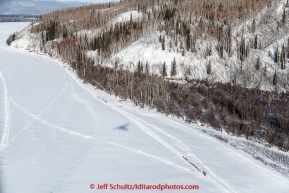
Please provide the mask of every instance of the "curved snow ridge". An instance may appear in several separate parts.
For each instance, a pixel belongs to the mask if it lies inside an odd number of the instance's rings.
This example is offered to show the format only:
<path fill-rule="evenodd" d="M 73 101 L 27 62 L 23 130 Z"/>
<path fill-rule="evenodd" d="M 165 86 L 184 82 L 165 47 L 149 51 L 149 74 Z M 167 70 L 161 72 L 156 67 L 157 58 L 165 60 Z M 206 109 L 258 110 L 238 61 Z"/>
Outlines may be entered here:
<path fill-rule="evenodd" d="M 5 115 L 4 132 L 1 140 L 0 149 L 0 154 L 1 156 L 3 151 L 7 145 L 9 137 L 10 129 L 10 110 L 9 103 L 7 98 L 8 94 L 7 87 L 5 79 L 2 74 L 2 71 L 0 71 L 0 78 L 2 81 L 4 88 L 4 101 Z"/>

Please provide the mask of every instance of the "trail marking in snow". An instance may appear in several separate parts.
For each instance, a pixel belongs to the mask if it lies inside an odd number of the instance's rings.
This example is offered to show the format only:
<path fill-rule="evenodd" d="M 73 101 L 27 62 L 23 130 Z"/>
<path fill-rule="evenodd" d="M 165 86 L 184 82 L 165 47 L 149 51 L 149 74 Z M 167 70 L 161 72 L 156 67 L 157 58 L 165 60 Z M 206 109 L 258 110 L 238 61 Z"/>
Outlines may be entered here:
<path fill-rule="evenodd" d="M 122 145 L 116 143 L 101 139 L 97 138 L 93 138 L 96 140 L 102 141 L 110 144 L 124 148 L 139 154 L 144 155 L 144 156 L 153 158 L 162 162 L 166 164 L 174 167 L 188 172 L 193 173 L 192 171 L 188 169 L 173 163 L 169 161 L 158 157 L 142 151 L 132 148 Z"/>
<path fill-rule="evenodd" d="M 180 150 L 184 151 L 187 155 L 191 157 L 198 162 L 198 165 L 201 165 L 209 174 L 210 172 L 210 177 L 214 179 L 218 184 L 222 184 L 222 185 L 226 190 L 226 192 L 229 188 L 230 192 L 236 192 L 236 190 L 227 183 L 229 182 L 227 182 L 212 171 L 191 151 L 187 145 L 183 144 L 183 142 L 177 138 L 169 134 L 160 128 L 148 123 L 143 120 L 142 120 L 137 117 L 133 117 L 136 119 L 137 119 L 145 124 L 170 138 L 171 140 L 175 142 L 175 144 Z M 198 168 L 199 167 L 195 166 L 197 170 L 198 169 L 201 172 Z"/>
<path fill-rule="evenodd" d="M 103 104 L 107 105 L 114 110 L 122 114 L 137 125 L 148 134 L 154 138 L 158 141 L 163 145 L 172 151 L 182 159 L 182 154 L 162 139 L 141 122 L 145 122 L 143 120 L 139 121 L 140 119 L 117 107 L 116 106 L 109 103 L 105 100 L 105 104 L 104 101 L 96 94 L 89 88 L 84 85 L 70 72 L 67 69 L 66 71 L 75 81 L 80 87 L 90 93 L 92 97 L 93 97 L 97 100 L 101 101 Z M 236 193 L 236 190 L 232 187 L 223 179 L 215 174 L 197 158 L 197 156 L 192 153 L 187 146 L 182 143 L 181 141 L 176 138 L 172 136 L 171 137 L 171 138 L 177 141 L 181 144 L 180 146 L 189 152 L 189 155 L 196 159 L 210 174 L 210 177 L 219 188 L 224 192 L 234 192 Z M 163 133 L 165 133 L 164 130 Z M 168 133 L 167 136 L 169 135 Z"/>
<path fill-rule="evenodd" d="M 80 137 L 86 139 L 92 139 L 92 137 L 90 136 L 85 135 L 69 130 L 66 129 L 59 126 L 54 125 L 42 119 L 36 115 L 32 114 L 32 113 L 25 109 L 17 103 L 9 96 L 8 95 L 8 99 L 12 102 L 13 105 L 28 115 L 34 119 L 39 121 L 43 123 L 44 124 L 49 126 L 60 130 L 66 133 Z"/>
<path fill-rule="evenodd" d="M 54 99 L 50 102 L 49 103 L 49 104 L 39 112 L 37 116 L 39 117 L 53 104 L 64 91 L 68 85 L 69 83 L 68 81 L 63 87 L 60 92 L 56 95 Z M 19 131 L 13 136 L 12 135 L 9 141 L 8 141 L 6 146 L 5 147 L 6 149 L 7 147 L 10 143 L 11 141 L 15 140 L 15 139 L 19 134 L 20 133 L 28 128 L 33 122 L 32 121 L 27 124 Z"/>
<path fill-rule="evenodd" d="M 123 110 L 111 105 L 108 105 L 112 108 L 117 111 L 124 115 L 138 126 L 148 134 L 154 138 L 158 141 L 163 145 L 175 153 L 180 157 L 183 158 L 183 154 L 181 152 L 174 148 L 162 139 L 161 137 L 151 130 L 149 128 L 155 129 L 157 131 L 168 137 L 173 141 L 175 142 L 175 144 L 178 148 L 186 153 L 193 158 L 207 171 L 211 174 L 210 177 L 220 189 L 224 192 L 234 192 L 236 193 L 236 190 L 232 187 L 223 179 L 217 175 L 206 166 L 202 161 L 198 159 L 196 155 L 192 153 L 192 152 L 188 147 L 187 145 L 183 144 L 183 142 L 158 127 L 154 126 L 155 125 L 150 124 L 143 120 Z M 200 169 L 198 168 L 200 167 L 195 166 L 198 171 L 202 173 L 204 175 Z"/>
<path fill-rule="evenodd" d="M 10 110 L 9 103 L 7 97 L 8 94 L 6 82 L 3 76 L 1 70 L 0 72 L 0 78 L 2 81 L 4 89 L 4 97 L 5 115 L 4 132 L 1 140 L 0 149 L 0 154 L 1 156 L 3 151 L 7 145 L 8 139 L 9 139 L 10 125 Z"/>
<path fill-rule="evenodd" d="M 72 73 L 65 69 L 67 73 L 72 77 L 81 88 L 87 91 L 96 99 L 109 106 L 116 111 L 122 114 L 126 117 L 133 122 L 148 134 L 154 138 L 158 141 L 163 145 L 172 151 L 182 159 L 183 154 L 165 141 L 158 135 L 149 128 L 151 125 L 121 109 L 114 106 L 110 104 L 105 100 L 97 95 L 93 91 L 78 80 Z M 167 164 L 176 166 L 180 169 L 184 169 L 192 173 L 192 171 L 188 169 L 184 168 L 166 160 L 164 160 L 155 156 L 145 153 L 141 151 L 110 142 L 92 137 L 92 136 L 85 135 L 72 131 L 66 129 L 52 124 L 31 113 L 22 107 L 18 104 L 9 96 L 9 100 L 18 108 L 33 118 L 41 122 L 46 125 L 50 126 L 60 130 L 66 133 L 80 137 L 86 139 L 94 139 L 99 140 L 125 148 L 135 152 L 141 154 L 157 159 Z M 189 155 L 196 158 L 202 165 L 212 175 L 210 175 L 215 184 L 216 182 L 219 188 L 226 192 L 236 192 L 228 183 L 216 175 L 205 166 L 191 151 Z M 184 151 L 188 150 L 190 151 L 186 145 L 182 144 L 182 142 L 169 134 L 159 129 L 153 128 L 157 130 L 168 137 L 175 140 L 176 144 L 180 149 Z"/>
<path fill-rule="evenodd" d="M 98 138 L 94 138 L 88 135 L 84 135 L 77 132 L 72 131 L 59 126 L 57 126 L 48 122 L 33 114 L 21 106 L 17 103 L 8 95 L 8 99 L 12 102 L 13 105 L 34 119 L 35 119 L 43 123 L 44 124 L 62 131 L 68 134 L 72 135 L 86 139 L 89 139 L 101 141 L 107 143 L 121 147 L 129 150 L 139 154 L 145 155 L 146 157 L 150 157 L 162 162 L 166 164 L 182 170 L 192 173 L 193 172 L 188 169 L 173 163 L 167 160 L 162 159 L 158 157 L 144 152 L 139 150 L 128 147 L 115 143 L 105 140 Z"/>

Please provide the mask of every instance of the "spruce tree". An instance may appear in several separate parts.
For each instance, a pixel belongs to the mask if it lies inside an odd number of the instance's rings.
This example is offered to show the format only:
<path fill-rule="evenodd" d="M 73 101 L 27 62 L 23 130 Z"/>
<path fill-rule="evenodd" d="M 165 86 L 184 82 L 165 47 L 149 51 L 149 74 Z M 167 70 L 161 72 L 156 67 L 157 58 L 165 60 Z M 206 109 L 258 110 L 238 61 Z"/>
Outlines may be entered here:
<path fill-rule="evenodd" d="M 276 64 L 279 60 L 279 54 L 278 47 L 277 47 L 274 54 L 274 61 Z"/>
<path fill-rule="evenodd" d="M 196 52 L 196 37 L 194 36 L 192 40 L 191 47 L 191 52 Z"/>
<path fill-rule="evenodd" d="M 236 71 L 234 74 L 234 78 L 233 83 L 236 84 L 237 82 Z"/>
<path fill-rule="evenodd" d="M 285 68 L 285 59 L 286 61 L 285 49 L 284 45 L 283 45 L 280 58 L 281 60 L 281 69 L 284 70 Z"/>
<path fill-rule="evenodd" d="M 181 40 L 180 49 L 184 49 L 183 42 Z"/>
<path fill-rule="evenodd" d="M 246 51 L 245 53 L 246 59 L 248 57 L 250 52 L 250 48 L 249 43 L 246 47 Z"/>
<path fill-rule="evenodd" d="M 258 49 L 258 36 L 256 34 L 254 44 L 254 49 Z"/>
<path fill-rule="evenodd" d="M 191 69 L 190 65 L 187 69 L 187 72 L 186 72 L 189 77 L 191 74 Z"/>
<path fill-rule="evenodd" d="M 233 54 L 233 46 L 231 36 L 229 39 L 228 52 L 230 58 Z"/>
<path fill-rule="evenodd" d="M 176 75 L 177 74 L 176 69 L 176 60 L 174 56 L 174 59 L 172 63 L 171 74 L 172 77 Z"/>
<path fill-rule="evenodd" d="M 286 14 L 285 9 L 283 10 L 282 21 L 281 19 L 282 26 L 284 26 L 286 22 Z"/>
<path fill-rule="evenodd" d="M 144 64 L 140 63 L 140 72 L 143 73 L 143 65 Z"/>
<path fill-rule="evenodd" d="M 117 70 L 118 66 L 118 62 L 116 61 L 115 60 L 114 69 Z"/>
<path fill-rule="evenodd" d="M 213 47 L 209 46 L 208 51 L 208 55 L 211 56 L 212 56 L 212 48 Z"/>
<path fill-rule="evenodd" d="M 45 42 L 43 31 L 41 33 L 42 46 L 44 46 Z"/>
<path fill-rule="evenodd" d="M 130 25 L 132 22 L 132 12 L 130 15 Z"/>
<path fill-rule="evenodd" d="M 253 19 L 252 26 L 252 32 L 255 33 L 256 29 L 256 23 L 255 19 Z"/>
<path fill-rule="evenodd" d="M 186 44 L 187 50 L 188 52 L 191 46 L 190 32 L 190 30 L 188 30 L 187 33 Z"/>
<path fill-rule="evenodd" d="M 140 74 L 141 72 L 141 64 L 139 59 L 137 67 L 137 73 Z"/>
<path fill-rule="evenodd" d="M 207 68 L 207 74 L 211 74 L 212 72 L 211 62 L 210 60 Z"/>
<path fill-rule="evenodd" d="M 163 77 L 167 76 L 166 67 L 166 63 L 164 61 L 163 66 L 162 73 L 162 77 Z"/>
<path fill-rule="evenodd" d="M 257 59 L 256 66 L 256 70 L 260 70 L 261 66 L 261 62 L 259 56 Z"/>
<path fill-rule="evenodd" d="M 162 50 L 165 50 L 165 37 L 163 37 L 162 40 Z"/>
<path fill-rule="evenodd" d="M 223 60 L 224 56 L 224 50 L 223 45 L 220 45 L 220 58 L 222 58 Z"/>
<path fill-rule="evenodd" d="M 145 69 L 146 75 L 149 75 L 149 65 L 147 60 L 146 65 L 146 71 Z"/>
<path fill-rule="evenodd" d="M 266 65 L 263 72 L 263 76 L 266 77 L 267 77 L 267 67 Z"/>
<path fill-rule="evenodd" d="M 242 37 L 240 48 L 240 59 L 241 61 L 245 61 L 246 48 L 245 39 Z"/>
<path fill-rule="evenodd" d="M 277 74 L 276 69 L 273 77 L 273 85 L 276 86 L 277 84 Z"/>

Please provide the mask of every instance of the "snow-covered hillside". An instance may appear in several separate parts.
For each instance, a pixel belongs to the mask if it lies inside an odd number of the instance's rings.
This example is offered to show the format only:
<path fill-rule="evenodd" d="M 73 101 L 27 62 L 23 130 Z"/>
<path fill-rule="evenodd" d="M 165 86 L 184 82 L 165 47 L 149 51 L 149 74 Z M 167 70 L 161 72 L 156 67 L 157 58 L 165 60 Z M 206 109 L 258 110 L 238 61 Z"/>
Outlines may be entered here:
<path fill-rule="evenodd" d="M 185 48 L 186 37 L 176 35 L 175 30 L 167 32 L 164 30 L 155 31 L 135 41 L 124 48 L 107 59 L 103 59 L 99 54 L 99 50 L 94 51 L 90 50 L 86 50 L 87 56 L 94 60 L 95 64 L 99 64 L 113 67 L 115 61 L 131 70 L 136 70 L 139 61 L 142 65 L 149 64 L 151 73 L 160 75 L 165 62 L 168 77 L 171 78 L 172 61 L 176 58 L 177 69 L 177 73 L 173 78 L 182 79 L 207 79 L 213 82 L 227 82 L 240 84 L 250 88 L 257 87 L 263 90 L 271 90 L 288 91 L 289 70 L 289 66 L 287 57 L 289 56 L 288 31 L 289 22 L 286 21 L 283 28 L 279 27 L 283 11 L 289 11 L 285 1 L 274 0 L 270 8 L 266 7 L 259 13 L 245 19 L 231 22 L 231 35 L 232 41 L 231 50 L 231 54 L 224 50 L 223 57 L 220 56 L 220 42 L 206 34 L 195 40 L 195 52 Z M 16 40 L 12 44 L 14 47 L 27 49 L 38 52 L 44 52 L 54 57 L 61 58 L 58 54 L 58 52 L 52 45 L 52 41 L 48 41 L 41 51 L 41 33 L 31 33 L 28 27 L 24 33 L 16 34 Z M 73 33 L 73 34 L 83 38 L 87 37 L 89 41 L 93 41 L 96 35 L 113 27 L 116 23 L 133 21 L 137 21 L 143 18 L 143 12 L 134 10 L 121 13 L 108 21 L 101 28 L 83 29 Z M 246 49 L 248 53 L 244 61 L 240 61 L 240 47 L 243 41 L 247 45 Z M 281 54 L 283 51 L 283 46 L 286 51 L 283 69 L 280 61 L 275 61 L 275 52 Z M 190 26 L 193 35 L 198 28 L 200 21 L 196 20 Z M 275 71 L 278 77 L 276 85 L 272 83 Z M 165 38 L 164 43 L 164 50 L 160 38 Z M 258 41 L 255 48 L 254 42 L 257 36 Z M 62 42 L 62 37 L 53 41 Z M 105 11 L 115 11 L 111 7 Z M 162 28 L 166 24 L 162 23 L 158 28 Z M 221 30 L 226 31 L 228 27 L 225 27 Z M 256 68 L 258 59 L 260 65 Z M 146 14 L 153 10 L 149 9 L 146 12 Z"/>
<path fill-rule="evenodd" d="M 289 188 L 289 178 L 278 173 L 271 168 L 264 165 L 251 156 L 205 133 L 213 132 L 209 129 L 196 125 L 188 125 L 176 119 L 164 116 L 150 110 L 138 108 L 128 102 L 124 102 L 90 86 L 82 83 L 68 67 L 47 57 L 9 47 L 5 43 L 7 36 L 17 30 L 21 30 L 27 23 L 0 24 L 0 145 L 0 187 L 1 193 L 22 193 L 69 192 L 82 193 L 96 191 L 90 189 L 90 184 L 145 184 L 149 185 L 166 184 L 186 185 L 191 184 L 200 186 L 198 192 L 248 192 L 261 193 L 266 192 L 287 193 Z M 183 158 L 185 157 L 202 171 L 206 171 L 209 175 L 205 176 Z M 238 143 L 238 139 L 223 134 L 223 136 Z M 180 190 L 164 190 L 164 192 L 180 192 Z M 154 192 L 149 190 L 139 190 L 136 192 Z M 21 45 L 19 41 L 14 44 Z M 193 192 L 183 190 L 181 192 Z"/>

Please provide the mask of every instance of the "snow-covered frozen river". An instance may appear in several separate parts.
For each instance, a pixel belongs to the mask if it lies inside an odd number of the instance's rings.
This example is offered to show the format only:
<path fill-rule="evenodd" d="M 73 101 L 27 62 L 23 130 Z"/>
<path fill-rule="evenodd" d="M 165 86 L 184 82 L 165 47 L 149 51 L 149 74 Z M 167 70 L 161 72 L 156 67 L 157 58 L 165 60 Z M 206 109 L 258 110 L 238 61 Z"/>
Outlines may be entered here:
<path fill-rule="evenodd" d="M 268 168 L 248 155 L 236 149 L 201 132 L 199 126 L 189 125 L 149 110 L 143 110 L 127 102 L 122 102 L 102 91 L 96 90 L 77 79 L 71 70 L 54 60 L 26 51 L 8 47 L 5 43 L 8 35 L 27 26 L 27 23 L 0 23 L 0 193 L 89 193 L 98 191 L 89 187 L 93 184 L 125 184 L 137 184 L 156 185 L 160 184 L 179 185 L 199 185 L 197 192 L 226 192 L 255 193 L 274 192 L 278 193 L 289 192 L 289 179 Z M 208 171 L 208 176 L 204 175 L 182 158 L 186 157 L 202 171 Z M 164 192 L 195 192 L 186 190 L 164 190 Z M 139 190 L 136 192 L 154 192 L 150 190 Z M 121 191 L 111 190 L 113 192 L 128 192 L 128 190 Z M 100 192 L 109 192 L 110 190 L 97 190 Z"/>

